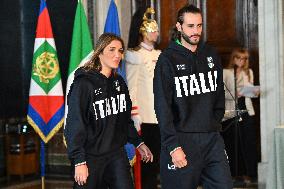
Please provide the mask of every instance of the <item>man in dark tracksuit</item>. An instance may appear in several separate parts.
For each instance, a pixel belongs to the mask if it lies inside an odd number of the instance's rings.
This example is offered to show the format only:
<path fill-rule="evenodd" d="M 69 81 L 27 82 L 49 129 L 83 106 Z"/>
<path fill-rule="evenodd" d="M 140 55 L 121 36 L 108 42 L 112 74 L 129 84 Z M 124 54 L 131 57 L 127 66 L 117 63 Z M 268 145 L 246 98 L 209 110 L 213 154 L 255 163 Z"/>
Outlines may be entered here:
<path fill-rule="evenodd" d="M 199 9 L 192 5 L 188 5 L 179 10 L 176 26 L 176 30 L 173 34 L 173 39 L 168 48 L 163 51 L 159 58 L 155 69 L 154 82 L 154 100 L 156 113 L 160 127 L 161 135 L 161 183 L 163 189 L 196 189 L 201 182 L 204 189 L 232 189 L 232 182 L 228 162 L 224 149 L 224 143 L 222 138 L 219 133 L 220 122 L 224 114 L 224 93 L 222 73 L 222 68 L 219 61 L 219 58 L 213 49 L 200 41 L 202 30 L 202 17 Z"/>

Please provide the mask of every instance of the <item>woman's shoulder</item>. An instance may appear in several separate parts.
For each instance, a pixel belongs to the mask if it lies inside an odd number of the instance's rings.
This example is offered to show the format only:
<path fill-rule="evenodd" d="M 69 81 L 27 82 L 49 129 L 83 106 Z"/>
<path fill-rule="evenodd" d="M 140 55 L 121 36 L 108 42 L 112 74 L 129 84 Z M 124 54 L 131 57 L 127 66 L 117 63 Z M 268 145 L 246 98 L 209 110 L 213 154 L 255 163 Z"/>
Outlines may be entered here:
<path fill-rule="evenodd" d="M 253 73 L 253 71 L 250 67 L 249 69 L 249 74 L 252 75 Z"/>
<path fill-rule="evenodd" d="M 224 74 L 230 74 L 234 72 L 235 71 L 231 68 L 224 68 L 223 70 Z"/>

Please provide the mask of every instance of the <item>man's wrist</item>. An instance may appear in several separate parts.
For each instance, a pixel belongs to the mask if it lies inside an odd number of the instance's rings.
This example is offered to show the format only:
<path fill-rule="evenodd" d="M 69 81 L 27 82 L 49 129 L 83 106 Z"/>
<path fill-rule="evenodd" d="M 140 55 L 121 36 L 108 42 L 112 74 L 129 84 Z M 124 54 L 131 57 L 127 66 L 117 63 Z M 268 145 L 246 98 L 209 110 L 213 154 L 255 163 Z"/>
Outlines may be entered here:
<path fill-rule="evenodd" d="M 179 149 L 181 149 L 181 147 L 177 147 L 173 149 L 170 153 L 171 156 L 175 151 L 177 151 Z"/>
<path fill-rule="evenodd" d="M 135 148 L 138 149 L 142 144 L 143 146 L 144 142 L 142 142 Z"/>
<path fill-rule="evenodd" d="M 86 160 L 85 162 L 83 162 L 75 164 L 75 167 L 82 165 L 85 165 L 86 164 Z"/>

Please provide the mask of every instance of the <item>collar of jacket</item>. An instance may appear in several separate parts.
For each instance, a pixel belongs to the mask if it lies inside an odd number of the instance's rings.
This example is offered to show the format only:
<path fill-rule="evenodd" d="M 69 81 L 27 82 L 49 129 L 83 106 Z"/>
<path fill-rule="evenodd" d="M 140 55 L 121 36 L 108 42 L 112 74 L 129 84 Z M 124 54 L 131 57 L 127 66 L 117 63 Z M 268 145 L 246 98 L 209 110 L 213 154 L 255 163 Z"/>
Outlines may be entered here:
<path fill-rule="evenodd" d="M 142 42 L 141 41 L 140 46 L 149 51 L 152 51 L 154 48 L 154 46 L 146 44 L 147 43 Z"/>

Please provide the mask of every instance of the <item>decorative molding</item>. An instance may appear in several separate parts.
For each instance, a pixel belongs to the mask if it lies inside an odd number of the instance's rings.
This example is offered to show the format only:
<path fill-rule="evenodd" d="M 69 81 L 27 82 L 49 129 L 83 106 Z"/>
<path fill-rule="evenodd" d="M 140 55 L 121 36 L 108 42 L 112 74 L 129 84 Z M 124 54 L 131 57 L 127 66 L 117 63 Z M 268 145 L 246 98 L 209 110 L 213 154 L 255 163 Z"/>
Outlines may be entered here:
<path fill-rule="evenodd" d="M 207 41 L 207 23 L 206 25 L 207 21 L 207 0 L 203 0 L 199 6 L 200 7 L 202 12 L 203 26 L 202 25 L 203 29 L 203 34 L 202 38 L 203 36 L 203 41 Z"/>
<path fill-rule="evenodd" d="M 137 5 L 136 0 L 131 0 L 131 15 L 135 15 L 133 14 L 135 13 L 137 9 Z"/>
<path fill-rule="evenodd" d="M 160 0 L 156 0 L 156 11 L 155 9 L 156 13 L 156 20 L 159 27 L 160 29 L 161 27 L 161 4 Z M 157 44 L 159 44 L 161 39 L 160 34 L 157 41 Z"/>
<path fill-rule="evenodd" d="M 94 36 L 95 27 L 94 26 L 94 4 L 96 3 L 93 3 L 93 0 L 87 0 L 87 5 L 88 3 L 87 9 L 86 13 L 87 12 L 88 23 L 90 31 L 91 36 Z"/>
<path fill-rule="evenodd" d="M 118 12 L 120 20 L 120 24 L 121 38 L 122 38 L 124 42 L 126 47 L 127 47 L 129 35 L 129 31 L 131 22 L 131 1 L 120 0 L 117 4 Z"/>

